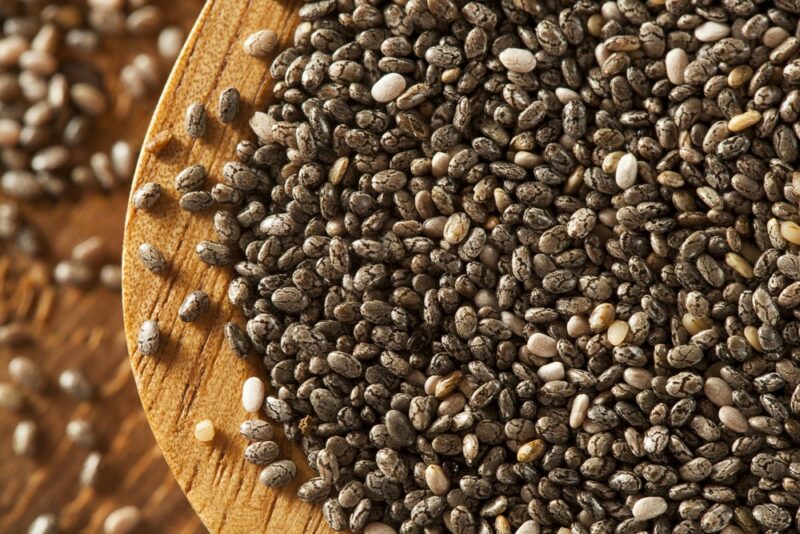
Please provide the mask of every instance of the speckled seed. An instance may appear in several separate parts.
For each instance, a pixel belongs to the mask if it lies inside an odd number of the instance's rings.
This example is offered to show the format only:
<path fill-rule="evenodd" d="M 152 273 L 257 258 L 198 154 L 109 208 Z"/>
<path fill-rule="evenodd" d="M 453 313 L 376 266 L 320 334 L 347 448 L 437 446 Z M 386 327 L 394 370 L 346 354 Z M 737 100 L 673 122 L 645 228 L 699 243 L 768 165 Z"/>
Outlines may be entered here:
<path fill-rule="evenodd" d="M 722 406 L 719 410 L 719 420 L 727 427 L 731 430 L 738 433 L 745 433 L 749 428 L 748 422 L 744 415 L 736 408 L 732 406 Z"/>
<path fill-rule="evenodd" d="M 276 47 L 278 43 L 278 38 L 275 31 L 268 29 L 263 29 L 255 32 L 249 35 L 243 42 L 243 49 L 248 55 L 256 57 L 264 57 L 269 55 Z"/>
<path fill-rule="evenodd" d="M 245 448 L 244 455 L 245 459 L 250 463 L 261 466 L 268 465 L 276 460 L 279 456 L 280 452 L 278 444 L 272 441 L 261 441 L 252 443 Z"/>
<path fill-rule="evenodd" d="M 140 510 L 134 506 L 125 506 L 110 513 L 106 518 L 103 524 L 103 530 L 104 534 L 126 534 L 131 532 L 138 526 L 141 521 L 142 517 Z"/>
<path fill-rule="evenodd" d="M 531 72 L 536 66 L 536 59 L 532 52 L 526 49 L 516 48 L 508 48 L 499 53 L 499 58 L 504 67 L 513 72 L 525 74 Z"/>
<path fill-rule="evenodd" d="M 258 377 L 250 377 L 243 383 L 242 394 L 242 404 L 245 410 L 250 413 L 259 413 L 263 404 L 266 394 L 266 390 L 264 382 Z"/>
<path fill-rule="evenodd" d="M 219 111 L 220 121 L 227 124 L 233 121 L 238 115 L 241 105 L 241 97 L 239 91 L 234 87 L 229 87 L 220 94 L 219 101 Z"/>
<path fill-rule="evenodd" d="M 139 330 L 138 339 L 138 349 L 141 354 L 147 356 L 153 355 L 158 351 L 160 343 L 160 333 L 157 322 L 153 320 L 145 320 L 142 324 Z"/>
<path fill-rule="evenodd" d="M 156 247 L 149 243 L 142 243 L 138 249 L 140 259 L 143 265 L 150 271 L 157 274 L 162 273 L 166 270 L 167 265 L 164 257 L 160 251 Z"/>
<path fill-rule="evenodd" d="M 241 435 L 251 441 L 264 441 L 273 439 L 274 435 L 274 432 L 271 425 L 267 422 L 259 419 L 254 419 L 252 420 L 248 420 L 241 423 L 239 429 Z"/>
<path fill-rule="evenodd" d="M 288 484 L 296 475 L 296 465 L 290 460 L 281 460 L 270 465 L 261 471 L 259 477 L 259 481 L 263 484 L 269 487 L 279 487 Z"/>
<path fill-rule="evenodd" d="M 205 134 L 206 128 L 206 112 L 204 106 L 200 103 L 196 102 L 189 105 L 186 110 L 185 117 L 185 128 L 188 135 L 193 138 L 200 138 Z"/>
<path fill-rule="evenodd" d="M 379 103 L 385 103 L 390 102 L 402 94 L 406 87 L 406 80 L 401 74 L 395 73 L 387 73 L 375 82 L 371 90 L 371 94 L 374 100 Z"/>
<path fill-rule="evenodd" d="M 557 345 L 556 340 L 546 334 L 538 333 L 533 333 L 528 340 L 527 345 L 528 350 L 534 355 L 542 357 L 553 357 L 557 355 Z"/>
<path fill-rule="evenodd" d="M 144 184 L 133 193 L 133 204 L 136 209 L 149 210 L 154 206 L 161 196 L 162 189 L 160 185 L 152 182 L 149 182 Z"/>
<path fill-rule="evenodd" d="M 631 510 L 634 518 L 640 521 L 647 521 L 665 513 L 668 507 L 666 500 L 662 497 L 643 497 L 635 502 Z"/>
<path fill-rule="evenodd" d="M 325 500 L 329 496 L 332 487 L 330 483 L 324 480 L 320 477 L 315 477 L 302 484 L 298 489 L 297 493 L 298 497 L 302 502 L 313 503 L 319 503 Z"/>
<path fill-rule="evenodd" d="M 194 432 L 194 436 L 197 441 L 202 442 L 211 442 L 214 438 L 215 433 L 215 429 L 213 424 L 211 420 L 206 419 L 199 422 L 195 425 Z"/>
<path fill-rule="evenodd" d="M 205 291 L 196 290 L 187 295 L 180 307 L 178 313 L 180 320 L 187 322 L 193 322 L 201 315 L 207 311 L 210 305 L 210 300 L 208 295 Z"/>

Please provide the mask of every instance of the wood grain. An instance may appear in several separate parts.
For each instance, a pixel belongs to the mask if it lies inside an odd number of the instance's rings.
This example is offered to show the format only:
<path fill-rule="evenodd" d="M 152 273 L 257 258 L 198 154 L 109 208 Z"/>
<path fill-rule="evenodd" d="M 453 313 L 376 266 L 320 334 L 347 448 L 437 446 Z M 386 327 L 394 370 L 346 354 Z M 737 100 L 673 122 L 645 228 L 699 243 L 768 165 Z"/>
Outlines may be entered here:
<path fill-rule="evenodd" d="M 213 239 L 211 213 L 199 216 L 180 211 L 173 183 L 175 174 L 190 164 L 202 164 L 210 171 L 208 189 L 221 173 L 222 164 L 235 158 L 235 146 L 243 136 L 253 137 L 246 124 L 254 109 L 264 105 L 272 82 L 268 74 L 269 59 L 250 58 L 242 51 L 242 42 L 251 32 L 268 27 L 279 33 L 283 46 L 289 42 L 296 21 L 297 0 L 285 3 L 251 0 L 212 0 L 207 3 L 172 74 L 148 133 L 148 138 L 166 129 L 173 132 L 174 140 L 161 155 L 143 154 L 134 179 L 134 188 L 147 181 L 158 182 L 165 191 L 154 212 L 129 211 L 125 229 L 123 302 L 128 345 L 142 403 L 155 435 L 174 474 L 206 526 L 214 533 L 267 532 L 271 533 L 330 532 L 318 508 L 299 502 L 295 495 L 298 484 L 312 475 L 298 446 L 279 440 L 284 456 L 294 460 L 300 469 L 297 481 L 277 492 L 257 483 L 258 468 L 243 461 L 244 439 L 238 435 L 239 422 L 248 418 L 239 401 L 242 382 L 249 376 L 264 373 L 260 361 L 237 359 L 223 341 L 223 325 L 231 319 L 243 324 L 244 320 L 224 298 L 232 272 L 207 266 L 195 255 L 195 244 L 203 239 Z M 212 297 L 212 310 L 195 323 L 186 324 L 177 320 L 177 311 L 186 294 L 201 287 Z M 220 92 L 231 86 L 237 87 L 247 105 L 233 125 L 224 126 L 218 119 L 217 102 Z M 159 321 L 162 345 L 156 356 L 144 357 L 136 349 L 137 329 L 146 318 Z M 203 102 L 210 118 L 204 138 L 192 141 L 184 132 L 184 110 L 192 102 Z M 147 241 L 161 250 L 171 267 L 159 277 L 145 270 L 138 258 L 137 247 Z M 192 436 L 196 422 L 211 418 L 218 432 L 212 444 L 197 443 Z"/>
<path fill-rule="evenodd" d="M 127 357 L 119 293 L 98 286 L 87 289 L 56 287 L 49 278 L 54 260 L 68 256 L 72 246 L 95 234 L 107 243 L 107 261 L 114 262 L 120 257 L 122 232 L 128 197 L 127 184 L 123 184 L 111 194 L 96 192 L 83 195 L 79 200 L 57 203 L 43 201 L 21 205 L 24 216 L 44 234 L 49 248 L 46 257 L 32 261 L 11 248 L 0 248 L 0 325 L 16 322 L 26 325 L 35 336 L 32 343 L 12 348 L 0 346 L 0 381 L 7 380 L 7 363 L 17 354 L 29 356 L 41 366 L 49 384 L 43 394 L 27 395 L 24 409 L 19 413 L 0 412 L 0 530 L 6 534 L 26 533 L 29 524 L 39 513 L 59 512 L 62 533 L 100 533 L 106 515 L 120 506 L 135 505 L 142 509 L 145 520 L 136 533 L 192 534 L 205 531 L 170 472 L 154 440 L 140 406 Z M 136 102 L 127 97 L 114 83 L 120 68 L 139 52 L 155 52 L 155 36 L 105 40 L 97 55 L 91 57 L 92 64 L 97 64 L 108 89 L 117 96 L 111 113 L 100 121 L 87 148 L 91 150 L 108 149 L 111 140 L 123 138 L 138 146 L 145 132 L 156 96 Z M 91 421 L 99 438 L 98 448 L 103 454 L 104 466 L 96 488 L 82 488 L 77 481 L 80 467 L 89 451 L 64 439 L 65 424 L 71 419 L 80 417 Z M 72 366 L 84 370 L 98 391 L 90 402 L 76 402 L 56 388 L 58 373 Z M 39 423 L 39 451 L 34 458 L 19 458 L 11 451 L 10 436 L 16 424 L 25 417 Z M 182 26 L 188 32 L 201 7 L 201 0 L 172 0 L 157 2 L 164 7 L 166 21 Z"/>

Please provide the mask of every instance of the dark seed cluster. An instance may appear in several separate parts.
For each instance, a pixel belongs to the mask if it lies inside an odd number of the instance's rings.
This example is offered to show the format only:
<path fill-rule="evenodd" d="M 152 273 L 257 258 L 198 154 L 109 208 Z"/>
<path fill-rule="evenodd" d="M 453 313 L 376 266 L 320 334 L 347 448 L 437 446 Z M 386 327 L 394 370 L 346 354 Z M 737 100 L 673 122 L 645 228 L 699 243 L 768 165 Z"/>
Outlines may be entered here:
<path fill-rule="evenodd" d="M 229 322 L 224 334 L 236 355 L 262 358 L 275 392 L 266 398 L 263 412 L 301 446 L 317 476 L 300 487 L 299 498 L 319 504 L 332 529 L 387 533 L 711 533 L 796 532 L 800 499 L 800 259 L 800 173 L 795 170 L 800 152 L 800 45 L 797 0 L 704 2 L 624 0 L 597 2 L 418 0 L 381 4 L 352 0 L 322 0 L 303 4 L 293 45 L 280 52 L 271 67 L 276 102 L 250 120 L 257 142 L 243 141 L 210 194 L 219 209 L 213 220 L 217 237 L 196 246 L 201 261 L 236 270 L 227 295 L 246 317 L 244 328 Z M 265 483 L 284 482 L 295 470 L 281 463 L 261 476 Z M 248 453 L 256 459 L 273 458 L 271 446 L 256 446 Z"/>

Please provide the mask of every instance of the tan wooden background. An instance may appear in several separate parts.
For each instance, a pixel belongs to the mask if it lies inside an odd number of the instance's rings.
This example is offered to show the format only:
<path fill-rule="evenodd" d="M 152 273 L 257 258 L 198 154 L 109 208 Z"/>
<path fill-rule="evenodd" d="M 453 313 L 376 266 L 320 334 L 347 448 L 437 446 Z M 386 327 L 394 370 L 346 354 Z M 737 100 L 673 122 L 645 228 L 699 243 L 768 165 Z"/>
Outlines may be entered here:
<path fill-rule="evenodd" d="M 45 393 L 27 396 L 24 410 L 19 413 L 0 411 L 0 533 L 9 534 L 24 533 L 35 516 L 45 512 L 59 512 L 62 532 L 101 533 L 104 518 L 119 506 L 136 505 L 143 510 L 145 521 L 135 532 L 185 534 L 205 531 L 171 474 L 156 445 L 140 405 L 127 357 L 119 293 L 96 285 L 90 289 L 58 288 L 50 282 L 52 266 L 57 259 L 68 257 L 71 247 L 94 234 L 106 240 L 109 262 L 120 256 L 125 209 L 128 197 L 127 184 L 108 195 L 97 191 L 67 203 L 40 202 L 23 206 L 23 212 L 46 237 L 49 248 L 46 257 L 33 261 L 0 244 L 0 325 L 21 321 L 35 334 L 33 343 L 16 347 L 0 347 L 0 381 L 7 381 L 7 363 L 17 353 L 33 358 L 45 372 L 48 383 Z M 140 102 L 132 102 L 112 83 L 121 67 L 140 51 L 155 52 L 155 38 L 125 38 L 104 41 L 95 59 L 101 66 L 107 87 L 117 96 L 116 106 L 95 131 L 91 148 L 107 148 L 111 140 L 123 138 L 140 145 L 157 95 Z M 97 488 L 82 488 L 77 480 L 80 467 L 89 450 L 65 440 L 65 425 L 71 418 L 84 418 L 93 423 L 99 439 L 98 449 L 103 452 L 104 467 Z M 91 402 L 76 402 L 57 389 L 57 375 L 70 366 L 83 369 L 96 387 L 97 393 Z M 12 453 L 10 437 L 17 422 L 25 417 L 39 424 L 39 453 L 33 458 L 19 458 Z M 201 0 L 160 1 L 168 21 L 182 26 L 187 33 L 202 4 Z"/>

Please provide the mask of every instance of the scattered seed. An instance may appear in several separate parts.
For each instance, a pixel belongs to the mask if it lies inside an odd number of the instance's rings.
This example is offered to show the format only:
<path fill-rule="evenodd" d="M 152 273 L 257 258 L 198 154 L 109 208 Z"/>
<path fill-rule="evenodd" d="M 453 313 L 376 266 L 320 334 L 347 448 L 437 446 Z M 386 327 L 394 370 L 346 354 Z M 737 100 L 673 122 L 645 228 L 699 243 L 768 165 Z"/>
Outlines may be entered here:
<path fill-rule="evenodd" d="M 162 273 L 166 270 L 167 265 L 163 255 L 156 247 L 149 243 L 143 243 L 138 247 L 139 255 L 143 265 L 150 271 L 157 274 Z"/>
<path fill-rule="evenodd" d="M 160 344 L 160 333 L 158 323 L 153 320 L 145 320 L 140 327 L 137 340 L 138 348 L 139 352 L 145 356 L 152 356 L 158 351 Z"/>
<path fill-rule="evenodd" d="M 214 438 L 215 433 L 215 429 L 213 424 L 210 420 L 206 419 L 201 421 L 196 424 L 194 431 L 194 435 L 196 440 L 202 442 L 211 442 Z"/>
<path fill-rule="evenodd" d="M 178 313 L 179 318 L 185 322 L 193 322 L 201 315 L 205 313 L 208 309 L 210 304 L 210 300 L 207 293 L 203 291 L 196 290 L 187 295 L 180 307 Z"/>
<path fill-rule="evenodd" d="M 200 103 L 195 102 L 189 105 L 186 110 L 185 117 L 185 128 L 188 135 L 193 138 L 202 138 L 206 131 L 206 114 L 204 106 Z"/>
<path fill-rule="evenodd" d="M 239 91 L 234 87 L 229 87 L 220 94 L 219 103 L 219 111 L 220 119 L 223 123 L 227 124 L 233 121 L 237 116 L 239 112 L 241 104 L 241 99 Z"/>
<path fill-rule="evenodd" d="M 103 526 L 103 530 L 104 534 L 127 534 L 133 531 L 141 523 L 142 517 L 141 511 L 136 506 L 125 506 L 111 512 L 104 521 Z"/>

